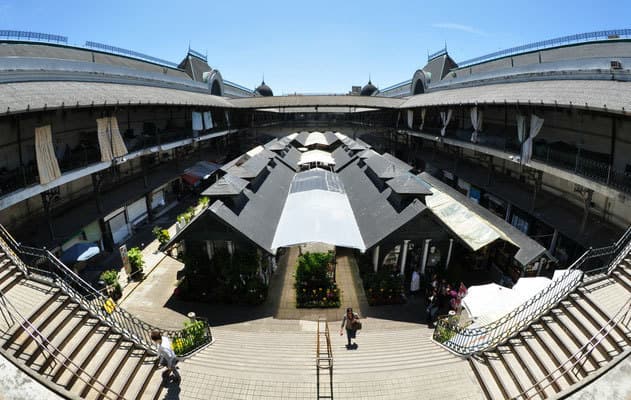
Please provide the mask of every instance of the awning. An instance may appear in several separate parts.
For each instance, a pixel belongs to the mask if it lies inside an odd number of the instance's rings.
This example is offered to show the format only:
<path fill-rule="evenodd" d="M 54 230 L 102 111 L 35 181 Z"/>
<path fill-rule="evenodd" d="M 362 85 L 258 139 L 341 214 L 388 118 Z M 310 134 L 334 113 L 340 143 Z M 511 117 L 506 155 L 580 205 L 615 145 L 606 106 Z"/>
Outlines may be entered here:
<path fill-rule="evenodd" d="M 445 225 L 474 251 L 476 251 L 501 237 L 505 240 L 510 242 L 510 239 L 504 237 L 486 221 L 450 196 L 433 187 L 431 189 L 433 194 L 426 197 L 426 204 L 432 211 Z"/>
<path fill-rule="evenodd" d="M 204 161 L 200 161 L 193 166 L 185 170 L 184 174 L 182 175 L 182 179 L 187 183 L 192 186 L 197 186 L 201 180 L 207 179 L 214 173 L 221 168 L 221 165 L 215 163 Z"/>

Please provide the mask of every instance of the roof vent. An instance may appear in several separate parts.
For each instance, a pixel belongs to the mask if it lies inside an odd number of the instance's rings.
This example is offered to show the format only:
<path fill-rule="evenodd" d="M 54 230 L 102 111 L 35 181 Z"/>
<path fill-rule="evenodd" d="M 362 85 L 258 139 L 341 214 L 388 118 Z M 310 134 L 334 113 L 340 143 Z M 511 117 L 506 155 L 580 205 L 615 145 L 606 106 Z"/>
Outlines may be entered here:
<path fill-rule="evenodd" d="M 610 65 L 612 70 L 613 69 L 622 69 L 622 65 L 620 61 L 616 60 L 611 60 Z"/>

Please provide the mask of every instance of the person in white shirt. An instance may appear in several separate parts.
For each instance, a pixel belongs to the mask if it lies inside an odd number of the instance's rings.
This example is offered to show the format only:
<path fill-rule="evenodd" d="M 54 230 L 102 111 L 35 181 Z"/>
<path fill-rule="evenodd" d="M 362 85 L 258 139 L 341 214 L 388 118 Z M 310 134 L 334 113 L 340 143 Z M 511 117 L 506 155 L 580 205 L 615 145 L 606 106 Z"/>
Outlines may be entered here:
<path fill-rule="evenodd" d="M 172 374 L 176 383 L 180 383 L 181 378 L 176 366 L 177 362 L 177 357 L 171 346 L 169 338 L 161 335 L 161 333 L 157 330 L 153 330 L 151 333 L 151 340 L 158 346 L 159 366 L 166 365 L 167 368 L 162 375 L 166 383 Z"/>

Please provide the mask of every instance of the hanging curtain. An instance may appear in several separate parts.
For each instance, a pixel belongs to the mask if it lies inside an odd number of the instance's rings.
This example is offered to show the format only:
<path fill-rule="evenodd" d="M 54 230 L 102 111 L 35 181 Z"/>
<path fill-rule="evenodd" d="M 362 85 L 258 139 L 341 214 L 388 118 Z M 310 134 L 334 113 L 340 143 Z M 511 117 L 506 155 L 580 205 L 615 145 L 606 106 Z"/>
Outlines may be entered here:
<path fill-rule="evenodd" d="M 423 108 L 421 110 L 421 123 L 419 129 L 421 131 L 423 130 L 424 126 L 426 111 L 426 110 L 427 109 Z"/>
<path fill-rule="evenodd" d="M 97 118 L 97 132 L 102 161 L 110 161 L 114 158 L 123 156 L 128 153 L 126 146 L 119 131 L 117 119 L 116 117 Z"/>
<path fill-rule="evenodd" d="M 224 112 L 226 122 L 226 126 L 229 128 L 231 124 L 230 121 L 230 115 L 228 111 L 226 109 Z"/>
<path fill-rule="evenodd" d="M 483 112 L 480 110 L 479 112 L 477 107 L 473 107 L 471 110 L 471 120 L 472 126 L 474 130 L 472 133 L 470 141 L 473 143 L 478 143 L 478 133 L 482 130 Z"/>
<path fill-rule="evenodd" d="M 202 131 L 203 127 L 202 114 L 198 112 L 192 112 L 192 130 L 195 131 Z"/>
<path fill-rule="evenodd" d="M 517 131 L 519 143 L 521 144 L 524 142 L 526 129 L 526 119 L 524 115 L 519 114 L 516 116 L 517 124 Z"/>
<path fill-rule="evenodd" d="M 524 143 L 522 150 L 522 164 L 526 164 L 529 163 L 532 157 L 532 151 L 534 144 L 534 139 L 538 134 L 542 127 L 544 120 L 533 114 L 532 113 L 530 124 L 529 136 Z"/>
<path fill-rule="evenodd" d="M 97 118 L 97 133 L 100 151 L 101 153 L 101 161 L 107 162 L 113 160 L 112 144 L 110 139 L 109 122 L 109 117 L 103 118 Z"/>
<path fill-rule="evenodd" d="M 213 124 L 211 112 L 209 111 L 207 111 L 203 113 L 203 122 L 205 129 L 211 129 L 213 128 Z"/>
<path fill-rule="evenodd" d="M 35 145 L 37 165 L 40 183 L 45 184 L 59 178 L 61 174 L 55 154 L 52 139 L 52 131 L 50 125 L 35 128 Z"/>
<path fill-rule="evenodd" d="M 110 123 L 109 128 L 110 128 L 112 144 L 113 152 L 113 158 L 121 157 L 129 153 L 125 144 L 120 132 L 116 116 L 112 116 L 110 119 Z"/>
<path fill-rule="evenodd" d="M 414 111 L 412 110 L 407 110 L 407 120 L 408 126 L 411 130 L 413 127 Z"/>
<path fill-rule="evenodd" d="M 454 110 L 450 109 L 446 112 L 440 112 L 441 120 L 442 121 L 441 136 L 444 137 L 446 132 L 446 128 L 450 121 L 452 116 L 453 111 Z"/>

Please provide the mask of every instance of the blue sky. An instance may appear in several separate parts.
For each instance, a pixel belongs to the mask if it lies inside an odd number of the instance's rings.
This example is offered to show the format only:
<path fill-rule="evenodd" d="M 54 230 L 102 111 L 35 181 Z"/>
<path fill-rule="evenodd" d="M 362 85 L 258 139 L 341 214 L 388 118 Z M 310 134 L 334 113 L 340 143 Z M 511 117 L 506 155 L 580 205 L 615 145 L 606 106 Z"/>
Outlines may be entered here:
<path fill-rule="evenodd" d="M 66 35 L 72 44 L 81 44 L 89 40 L 131 49 L 178 63 L 184 56 L 190 42 L 192 49 L 208 53 L 209 64 L 221 71 L 224 78 L 252 88 L 259 84 L 262 74 L 276 94 L 299 92 L 347 92 L 351 86 L 364 84 L 371 74 L 373 83 L 382 88 L 407 79 L 427 62 L 427 53 L 441 49 L 446 42 L 450 54 L 457 62 L 505 48 L 564 35 L 606 29 L 631 28 L 631 2 L 623 1 L 483 1 L 400 1 L 394 0 L 280 1 L 198 0 L 172 1 L 155 0 L 149 1 L 0 1 L 0 29 L 26 30 Z"/>

